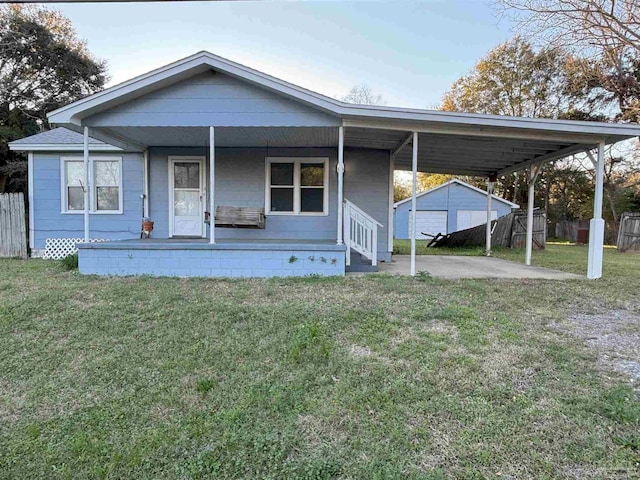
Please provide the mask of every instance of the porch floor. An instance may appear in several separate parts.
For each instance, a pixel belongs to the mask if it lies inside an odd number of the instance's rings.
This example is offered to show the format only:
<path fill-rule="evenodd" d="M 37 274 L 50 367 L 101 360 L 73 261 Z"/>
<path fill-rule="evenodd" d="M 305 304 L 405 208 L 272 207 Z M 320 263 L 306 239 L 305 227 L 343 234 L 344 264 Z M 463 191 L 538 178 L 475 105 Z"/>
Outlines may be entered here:
<path fill-rule="evenodd" d="M 213 244 L 209 243 L 209 238 L 157 238 L 116 240 L 86 244 L 81 244 L 82 248 L 97 249 L 158 250 L 300 250 L 311 251 L 315 250 L 330 251 L 346 251 L 346 246 L 336 244 L 335 240 L 275 239 L 235 239 L 229 238 L 219 239 Z"/>

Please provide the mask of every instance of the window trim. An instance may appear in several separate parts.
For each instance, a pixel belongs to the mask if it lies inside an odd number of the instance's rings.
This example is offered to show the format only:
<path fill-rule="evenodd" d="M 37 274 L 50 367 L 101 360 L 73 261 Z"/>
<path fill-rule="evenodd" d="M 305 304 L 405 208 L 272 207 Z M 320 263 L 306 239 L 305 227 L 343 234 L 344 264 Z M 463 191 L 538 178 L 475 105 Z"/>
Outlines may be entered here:
<path fill-rule="evenodd" d="M 123 214 L 123 156 L 113 156 L 99 155 L 89 157 L 89 172 L 91 188 L 89 194 L 89 213 L 99 215 L 116 215 Z M 97 196 L 93 165 L 95 161 L 114 161 L 118 162 L 119 168 L 119 182 L 118 186 L 119 210 L 97 210 Z M 66 162 L 84 162 L 84 156 L 72 155 L 74 156 L 60 156 L 60 163 L 61 202 L 61 214 L 84 214 L 84 209 L 80 210 L 68 210 L 68 204 L 67 177 Z"/>
<path fill-rule="evenodd" d="M 284 216 L 329 216 L 329 157 L 265 157 L 265 215 Z M 300 169 L 302 163 L 321 163 L 324 165 L 323 192 L 323 212 L 301 212 L 301 189 L 306 187 L 300 185 Z M 271 211 L 271 163 L 294 163 L 293 185 L 292 187 L 294 194 L 292 212 L 276 211 Z M 279 186 L 272 186 L 277 189 Z M 320 189 L 320 186 L 315 187 Z M 287 188 L 287 186 L 280 187 Z"/>

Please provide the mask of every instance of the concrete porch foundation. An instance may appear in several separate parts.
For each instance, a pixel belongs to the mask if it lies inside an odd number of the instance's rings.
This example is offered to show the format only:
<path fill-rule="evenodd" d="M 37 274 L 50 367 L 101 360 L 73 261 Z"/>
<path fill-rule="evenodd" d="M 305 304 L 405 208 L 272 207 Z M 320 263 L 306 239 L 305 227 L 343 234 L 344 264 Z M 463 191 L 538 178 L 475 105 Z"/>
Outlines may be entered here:
<path fill-rule="evenodd" d="M 165 240 L 129 240 L 78 244 L 79 271 L 83 274 L 122 276 L 139 275 L 192 277 L 275 277 L 316 275 L 325 276 L 341 276 L 345 274 L 345 253 L 346 247 L 327 242 L 289 242 L 280 240 L 271 242 L 227 241 L 210 245 L 206 239 L 188 240 L 171 239 Z"/>

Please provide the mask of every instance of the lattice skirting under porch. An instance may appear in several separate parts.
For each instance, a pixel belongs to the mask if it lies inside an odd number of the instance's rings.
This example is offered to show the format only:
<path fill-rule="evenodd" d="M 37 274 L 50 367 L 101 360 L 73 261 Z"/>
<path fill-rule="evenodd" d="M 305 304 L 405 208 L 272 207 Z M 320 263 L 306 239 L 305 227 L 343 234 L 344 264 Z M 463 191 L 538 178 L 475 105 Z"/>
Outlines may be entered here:
<path fill-rule="evenodd" d="M 84 239 L 80 238 L 47 238 L 45 244 L 44 252 L 42 258 L 47 259 L 53 259 L 58 260 L 77 253 L 76 244 L 84 242 Z M 102 242 L 107 241 L 106 239 L 90 239 L 90 242 Z"/>

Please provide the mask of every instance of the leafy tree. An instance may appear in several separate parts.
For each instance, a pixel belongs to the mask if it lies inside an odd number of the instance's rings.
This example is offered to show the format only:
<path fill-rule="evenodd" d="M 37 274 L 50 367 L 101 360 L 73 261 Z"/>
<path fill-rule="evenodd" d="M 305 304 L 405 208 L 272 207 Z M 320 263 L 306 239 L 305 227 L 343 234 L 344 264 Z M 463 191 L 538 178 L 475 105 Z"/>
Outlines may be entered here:
<path fill-rule="evenodd" d="M 26 164 L 23 156 L 8 150 L 7 143 L 15 139 L 49 128 L 45 113 L 102 89 L 107 79 L 105 62 L 97 60 L 90 54 L 84 41 L 79 39 L 69 20 L 60 13 L 40 7 L 12 5 L 0 7 L 0 191 L 7 189 L 17 190 L 25 188 Z"/>
<path fill-rule="evenodd" d="M 411 196 L 412 192 L 412 174 L 408 171 L 396 171 L 394 177 L 394 202 L 402 200 Z M 417 179 L 417 191 L 422 192 L 440 185 L 454 178 L 456 176 L 444 174 L 431 174 L 422 172 L 418 172 Z"/>
<path fill-rule="evenodd" d="M 479 61 L 471 73 L 455 82 L 450 91 L 445 94 L 442 104 L 444 110 L 464 111 L 489 114 L 605 121 L 616 117 L 611 112 L 612 97 L 606 88 L 602 87 L 604 68 L 594 60 L 570 55 L 557 45 L 537 50 L 520 36 L 495 48 Z M 550 220 L 589 218 L 592 210 L 593 172 L 592 166 L 584 160 L 587 156 L 575 156 L 574 158 L 545 165 L 540 177 L 535 202 L 546 209 Z M 605 201 L 609 208 L 604 213 L 609 225 L 616 227 L 622 202 L 633 204 L 633 195 L 629 203 L 625 177 L 639 170 L 629 161 L 622 161 L 622 157 L 610 153 L 606 155 Z M 521 205 L 526 205 L 529 174 L 525 173 L 502 176 L 497 192 Z"/>
<path fill-rule="evenodd" d="M 529 42 L 518 36 L 511 40 L 497 46 L 478 62 L 470 73 L 457 80 L 443 98 L 441 109 L 447 111 L 458 111 L 500 115 L 555 118 L 575 107 L 575 99 L 566 91 L 567 79 L 566 65 L 569 57 L 558 49 L 553 48 L 543 49 L 536 52 Z"/>
<path fill-rule="evenodd" d="M 457 80 L 443 97 L 441 109 L 447 111 L 458 111 L 487 114 L 532 117 L 558 118 L 567 116 L 568 111 L 575 115 L 589 116 L 588 105 L 571 87 L 571 71 L 568 67 L 573 59 L 559 48 L 548 48 L 537 51 L 522 37 L 517 36 L 511 40 L 497 46 L 478 62 L 470 73 Z M 526 204 L 527 175 L 516 173 L 502 177 L 496 189 L 497 193 L 521 205 Z"/>

